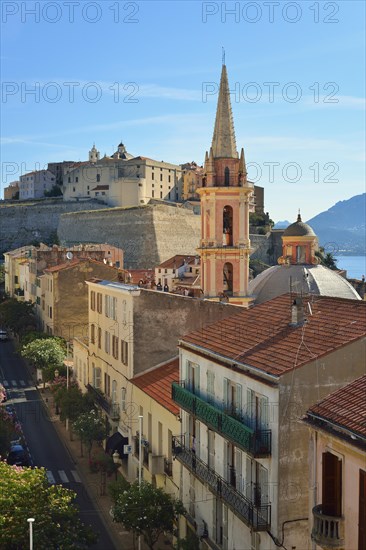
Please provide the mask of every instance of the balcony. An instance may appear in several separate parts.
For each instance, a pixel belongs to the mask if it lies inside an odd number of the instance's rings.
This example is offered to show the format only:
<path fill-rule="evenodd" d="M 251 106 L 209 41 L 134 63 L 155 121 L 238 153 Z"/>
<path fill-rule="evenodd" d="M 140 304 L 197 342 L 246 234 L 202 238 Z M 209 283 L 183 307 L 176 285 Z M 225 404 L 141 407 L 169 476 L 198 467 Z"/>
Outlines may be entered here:
<path fill-rule="evenodd" d="M 216 403 L 209 403 L 180 384 L 172 382 L 172 399 L 185 410 L 193 415 L 212 429 L 226 438 L 246 452 L 256 457 L 268 457 L 271 453 L 271 430 L 256 430 L 248 426 L 249 422 L 245 423 L 245 419 L 236 417 L 224 410 L 223 406 Z"/>
<path fill-rule="evenodd" d="M 195 455 L 195 453 L 184 445 L 184 436 L 173 437 L 172 451 L 177 459 L 218 497 L 247 525 L 257 531 L 264 531 L 269 529 L 271 518 L 271 504 L 265 504 L 257 506 L 241 493 L 236 490 L 236 488 L 226 481 L 205 463 Z"/>
<path fill-rule="evenodd" d="M 120 416 L 120 408 L 118 403 L 112 403 L 110 399 L 108 398 L 97 389 L 92 386 L 93 385 L 88 384 L 87 389 L 89 393 L 93 398 L 94 402 L 102 409 L 104 410 L 111 419 L 115 421 L 119 420 Z"/>
<path fill-rule="evenodd" d="M 312 510 L 314 522 L 311 537 L 316 544 L 325 549 L 339 548 L 344 546 L 344 519 L 341 517 L 327 516 L 322 513 L 322 505 L 317 505 Z"/>

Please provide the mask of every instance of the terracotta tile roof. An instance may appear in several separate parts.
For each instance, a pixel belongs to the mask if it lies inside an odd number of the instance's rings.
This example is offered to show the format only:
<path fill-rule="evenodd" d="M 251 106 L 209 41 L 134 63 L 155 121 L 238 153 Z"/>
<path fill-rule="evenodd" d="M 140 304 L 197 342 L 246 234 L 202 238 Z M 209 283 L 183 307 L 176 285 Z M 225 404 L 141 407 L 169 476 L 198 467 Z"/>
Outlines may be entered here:
<path fill-rule="evenodd" d="M 175 357 L 175 359 L 164 365 L 132 379 L 131 382 L 171 412 L 176 415 L 179 413 L 179 408 L 173 401 L 171 395 L 171 383 L 179 381 L 179 359 Z"/>
<path fill-rule="evenodd" d="M 131 276 L 131 280 L 130 282 L 134 284 L 138 284 L 140 280 L 153 280 L 154 278 L 154 270 L 152 269 L 139 270 L 137 269 L 131 269 L 127 271 Z"/>
<path fill-rule="evenodd" d="M 193 265 L 195 261 L 195 254 L 191 254 L 193 255 L 175 255 L 174 257 L 170 258 L 159 265 L 156 267 L 161 268 L 167 268 L 174 269 L 178 268 L 182 266 L 185 260 L 188 265 Z"/>
<path fill-rule="evenodd" d="M 81 262 L 81 259 L 76 259 L 66 262 L 50 267 L 47 268 L 43 270 L 46 273 L 53 273 L 61 270 L 66 269 L 73 267 L 77 265 Z"/>
<path fill-rule="evenodd" d="M 96 186 L 96 187 L 92 189 L 92 191 L 101 190 L 109 190 L 109 185 L 100 185 Z"/>
<path fill-rule="evenodd" d="M 249 309 L 243 310 L 239 313 L 224 320 L 202 328 L 183 337 L 179 342 L 182 347 L 191 345 L 198 346 L 201 354 L 206 352 L 218 354 L 218 360 L 252 366 L 275 376 L 279 376 L 295 368 L 314 360 L 366 335 L 366 302 L 339 298 L 317 297 L 304 298 L 304 309 L 307 322 L 300 326 L 290 326 L 292 297 L 288 293 Z M 310 300 L 311 315 L 307 304 Z"/>
<path fill-rule="evenodd" d="M 307 412 L 307 420 L 311 422 L 313 416 L 329 422 L 366 438 L 366 374 L 334 392 L 333 392 L 310 408 Z"/>

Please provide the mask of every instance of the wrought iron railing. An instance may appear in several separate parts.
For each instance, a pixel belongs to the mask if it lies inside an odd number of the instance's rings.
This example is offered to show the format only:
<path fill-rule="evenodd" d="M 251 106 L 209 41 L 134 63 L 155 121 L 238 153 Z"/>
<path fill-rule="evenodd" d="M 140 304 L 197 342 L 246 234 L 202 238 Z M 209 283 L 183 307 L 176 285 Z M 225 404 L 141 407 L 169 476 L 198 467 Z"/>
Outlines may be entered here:
<path fill-rule="evenodd" d="M 266 504 L 256 505 L 240 492 L 232 485 L 213 470 L 204 462 L 196 456 L 195 452 L 184 445 L 184 436 L 174 436 L 172 444 L 172 450 L 176 458 L 186 467 L 203 483 L 207 484 L 209 488 L 217 497 L 221 498 L 232 511 L 249 526 L 256 530 L 260 531 L 269 530 L 271 519 L 271 504 Z"/>
<path fill-rule="evenodd" d="M 118 403 L 112 403 L 109 398 L 108 398 L 90 384 L 88 384 L 87 389 L 89 393 L 93 398 L 94 402 L 101 408 L 110 416 L 111 420 L 118 420 L 120 417 L 120 408 Z"/>
<path fill-rule="evenodd" d="M 312 510 L 314 522 L 311 536 L 316 544 L 324 548 L 338 548 L 344 546 L 344 519 L 341 517 L 335 517 L 322 514 L 322 505 L 317 505 Z"/>
<path fill-rule="evenodd" d="M 256 430 L 244 423 L 245 417 L 240 418 L 234 413 L 228 415 L 223 406 L 217 403 L 209 402 L 187 388 L 182 384 L 172 382 L 172 399 L 185 410 L 192 414 L 212 429 L 221 434 L 246 452 L 251 454 L 256 457 L 264 457 L 271 454 L 271 430 Z"/>

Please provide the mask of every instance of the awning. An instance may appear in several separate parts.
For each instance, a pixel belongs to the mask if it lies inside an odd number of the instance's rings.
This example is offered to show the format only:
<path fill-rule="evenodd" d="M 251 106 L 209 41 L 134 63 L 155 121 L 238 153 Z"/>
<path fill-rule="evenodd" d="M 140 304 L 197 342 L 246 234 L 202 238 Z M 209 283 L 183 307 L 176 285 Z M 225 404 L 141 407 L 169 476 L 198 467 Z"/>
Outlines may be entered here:
<path fill-rule="evenodd" d="M 128 455 L 124 453 L 124 445 L 128 445 L 129 441 L 128 442 L 128 437 L 123 437 L 118 431 L 114 433 L 107 439 L 106 446 L 106 452 L 111 455 L 117 450 L 121 458 L 124 458 L 128 456 Z"/>

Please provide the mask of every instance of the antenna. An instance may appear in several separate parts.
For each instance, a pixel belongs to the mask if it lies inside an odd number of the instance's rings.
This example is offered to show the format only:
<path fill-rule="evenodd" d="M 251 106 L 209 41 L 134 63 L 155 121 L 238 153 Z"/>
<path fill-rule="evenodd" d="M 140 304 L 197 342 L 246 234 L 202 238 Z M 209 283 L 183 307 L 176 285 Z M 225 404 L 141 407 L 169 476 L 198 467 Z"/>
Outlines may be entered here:
<path fill-rule="evenodd" d="M 73 253 L 70 251 L 69 250 L 66 254 L 66 258 L 69 260 L 71 260 L 73 257 Z"/>

